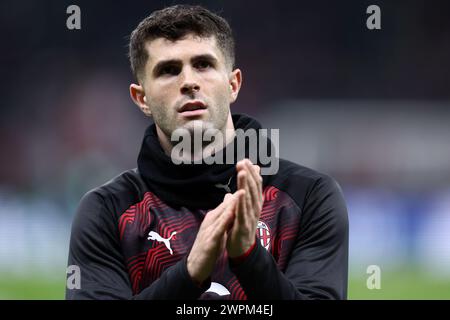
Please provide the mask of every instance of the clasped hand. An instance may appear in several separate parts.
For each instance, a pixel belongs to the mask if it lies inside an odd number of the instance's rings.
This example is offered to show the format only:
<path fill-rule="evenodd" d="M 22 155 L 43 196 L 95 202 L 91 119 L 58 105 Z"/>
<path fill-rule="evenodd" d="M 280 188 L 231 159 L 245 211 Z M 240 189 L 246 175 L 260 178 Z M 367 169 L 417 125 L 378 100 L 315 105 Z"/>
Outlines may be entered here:
<path fill-rule="evenodd" d="M 190 275 L 195 282 L 201 283 L 210 276 L 212 272 L 217 259 L 221 255 L 224 250 L 227 250 L 228 256 L 234 258 L 241 256 L 245 253 L 252 247 L 256 240 L 256 230 L 262 208 L 263 201 L 262 190 L 262 178 L 260 174 L 260 167 L 251 163 L 247 158 L 238 162 L 236 166 L 237 172 L 237 190 L 234 194 L 229 193 L 225 195 L 223 202 L 216 208 L 208 212 L 200 227 L 195 241 L 187 259 L 187 268 Z"/>

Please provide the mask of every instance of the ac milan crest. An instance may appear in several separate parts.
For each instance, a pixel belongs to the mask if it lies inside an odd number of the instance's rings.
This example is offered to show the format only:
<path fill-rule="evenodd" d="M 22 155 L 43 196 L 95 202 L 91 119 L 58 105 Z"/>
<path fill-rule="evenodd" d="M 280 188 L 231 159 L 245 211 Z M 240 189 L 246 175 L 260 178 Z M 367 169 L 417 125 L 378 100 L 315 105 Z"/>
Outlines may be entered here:
<path fill-rule="evenodd" d="M 270 231 L 268 227 L 264 222 L 260 221 L 258 221 L 257 230 L 257 234 L 260 239 L 262 246 L 267 250 L 269 250 L 270 242 Z"/>

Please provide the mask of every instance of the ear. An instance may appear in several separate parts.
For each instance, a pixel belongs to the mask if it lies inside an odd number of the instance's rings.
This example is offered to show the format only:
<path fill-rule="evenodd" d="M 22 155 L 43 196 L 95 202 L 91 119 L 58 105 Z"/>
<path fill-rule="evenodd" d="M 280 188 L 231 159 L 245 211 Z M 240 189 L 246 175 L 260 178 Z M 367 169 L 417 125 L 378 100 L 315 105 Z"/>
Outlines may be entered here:
<path fill-rule="evenodd" d="M 231 72 L 229 80 L 230 90 L 231 99 L 231 103 L 233 103 L 237 98 L 241 87 L 242 81 L 242 73 L 240 69 L 235 69 L 235 70 Z"/>
<path fill-rule="evenodd" d="M 145 115 L 151 117 L 151 113 L 150 109 L 147 104 L 147 99 L 145 95 L 145 92 L 142 86 L 137 84 L 131 84 L 129 89 L 131 98 L 133 101 Z"/>

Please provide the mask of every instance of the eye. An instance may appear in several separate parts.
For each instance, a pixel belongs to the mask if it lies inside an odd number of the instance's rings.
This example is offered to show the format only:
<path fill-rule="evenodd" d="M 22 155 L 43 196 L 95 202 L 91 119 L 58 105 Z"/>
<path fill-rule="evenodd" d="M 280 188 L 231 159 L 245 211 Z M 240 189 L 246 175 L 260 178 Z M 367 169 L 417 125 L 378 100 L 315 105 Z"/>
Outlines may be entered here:
<path fill-rule="evenodd" d="M 202 70 L 207 69 L 211 67 L 212 67 L 212 65 L 209 61 L 205 60 L 201 60 L 195 63 L 195 68 Z"/>
<path fill-rule="evenodd" d="M 176 75 L 180 73 L 180 69 L 178 66 L 174 65 L 167 65 L 160 69 L 159 74 L 160 75 Z"/>

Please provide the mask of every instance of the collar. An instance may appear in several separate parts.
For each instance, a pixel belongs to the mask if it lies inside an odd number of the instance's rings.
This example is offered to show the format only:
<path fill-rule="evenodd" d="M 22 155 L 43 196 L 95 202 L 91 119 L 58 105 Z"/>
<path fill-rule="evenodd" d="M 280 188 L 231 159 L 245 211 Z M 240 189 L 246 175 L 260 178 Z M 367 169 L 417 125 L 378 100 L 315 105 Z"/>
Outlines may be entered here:
<path fill-rule="evenodd" d="M 224 156 L 229 148 L 234 148 L 234 156 L 233 163 L 215 164 L 181 164 L 177 165 L 173 163 L 170 157 L 166 155 L 160 144 L 156 131 L 156 125 L 152 124 L 146 129 L 140 153 L 137 160 L 138 166 L 138 170 L 149 188 L 154 194 L 169 205 L 177 207 L 186 207 L 196 209 L 210 209 L 215 207 L 222 202 L 226 192 L 236 192 L 236 171 L 235 167 L 236 163 L 245 157 L 249 157 L 249 149 L 247 140 L 245 144 L 245 151 L 238 159 L 237 143 L 230 143 L 220 151 Z M 235 129 L 262 129 L 258 121 L 246 115 L 240 114 L 234 114 L 232 117 Z"/>

